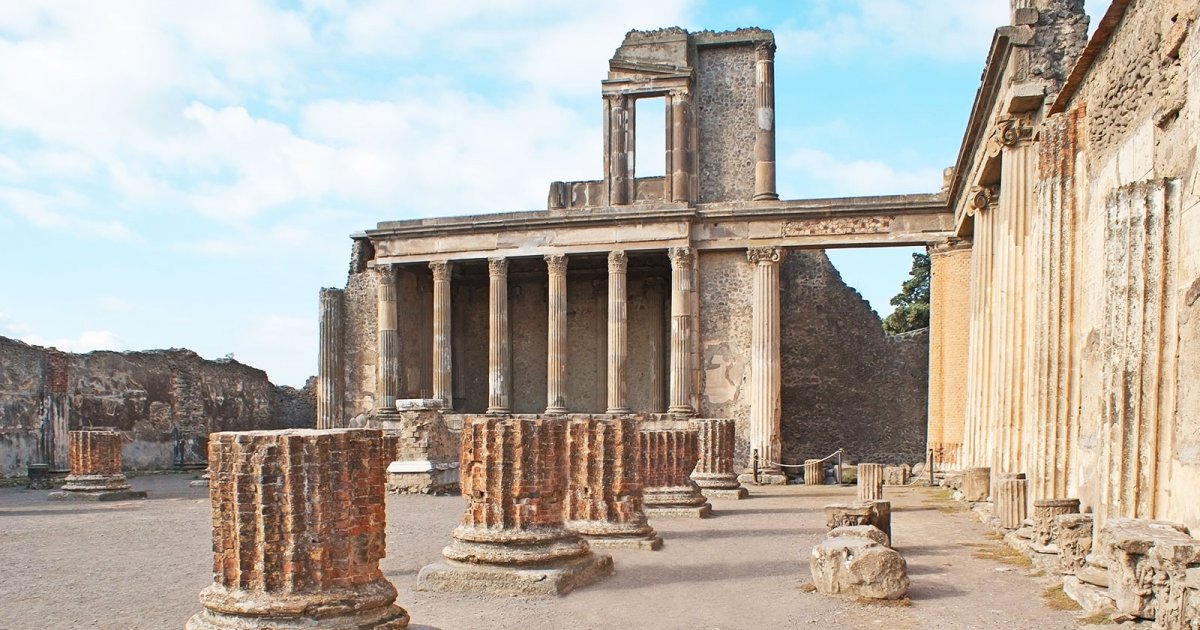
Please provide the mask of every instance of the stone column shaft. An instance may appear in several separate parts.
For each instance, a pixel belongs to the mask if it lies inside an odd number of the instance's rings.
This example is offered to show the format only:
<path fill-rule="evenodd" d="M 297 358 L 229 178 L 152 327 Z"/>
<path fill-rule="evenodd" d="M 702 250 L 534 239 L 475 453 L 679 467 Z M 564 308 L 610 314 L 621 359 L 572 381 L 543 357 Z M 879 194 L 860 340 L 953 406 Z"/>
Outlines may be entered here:
<path fill-rule="evenodd" d="M 995 515 L 999 518 L 1001 528 L 1011 530 L 1020 529 L 1027 515 L 1027 481 L 1022 474 L 1021 478 L 1005 478 L 997 480 L 993 505 Z"/>
<path fill-rule="evenodd" d="M 669 108 L 670 158 L 668 162 L 670 171 L 666 178 L 670 191 L 669 200 L 677 202 L 686 202 L 691 200 L 691 182 L 689 156 L 691 149 L 688 141 L 691 136 L 691 118 L 690 114 L 691 104 L 687 93 L 681 90 L 672 92 L 666 102 Z"/>
<path fill-rule="evenodd" d="M 627 339 L 627 269 L 628 261 L 625 251 L 617 251 L 609 252 L 608 263 L 608 328 L 607 343 L 608 347 L 607 380 L 607 414 L 621 414 L 628 413 L 626 372 L 626 363 L 628 354 Z"/>
<path fill-rule="evenodd" d="M 487 414 L 510 414 L 510 395 L 511 391 L 510 372 L 511 367 L 507 274 L 507 260 L 503 258 L 490 258 L 489 262 L 489 344 L 488 363 L 489 369 Z"/>
<path fill-rule="evenodd" d="M 747 258 L 754 265 L 753 286 L 752 340 L 750 399 L 750 448 L 758 450 L 761 468 L 771 483 L 787 483 L 779 464 L 782 458 L 780 420 L 781 363 L 780 344 L 780 288 L 779 265 L 786 251 L 777 247 L 756 247 L 748 249 Z"/>
<path fill-rule="evenodd" d="M 693 323 L 690 305 L 690 295 L 694 288 L 694 278 L 692 263 L 695 251 L 685 246 L 670 249 L 669 255 L 672 269 L 670 360 L 669 375 L 669 394 L 670 398 L 668 412 L 676 416 L 689 417 L 695 414 L 690 402 L 691 386 L 690 355 Z"/>
<path fill-rule="evenodd" d="M 566 528 L 583 536 L 594 546 L 618 546 L 653 550 L 661 547 L 661 541 L 647 521 L 643 506 L 643 491 L 638 468 L 638 423 L 632 416 L 625 416 L 607 419 L 586 415 L 572 415 L 567 424 L 567 485 L 564 515 Z"/>
<path fill-rule="evenodd" d="M 566 321 L 568 309 L 566 283 L 567 256 L 561 254 L 545 256 L 548 269 L 548 329 L 547 374 L 547 414 L 565 414 L 568 410 L 565 399 L 566 391 L 567 326 Z"/>
<path fill-rule="evenodd" d="M 706 497 L 711 498 L 738 499 L 745 498 L 747 491 L 742 487 L 734 469 L 735 434 L 736 428 L 734 420 L 725 418 L 692 419 L 692 425 L 698 430 L 700 458 L 691 476 Z"/>
<path fill-rule="evenodd" d="M 625 97 L 618 95 L 609 95 L 605 97 L 606 117 L 606 158 L 609 205 L 625 205 L 631 202 L 629 195 L 630 147 L 628 141 L 633 110 L 629 106 Z"/>
<path fill-rule="evenodd" d="M 450 261 L 436 261 L 429 263 L 433 278 L 433 388 L 432 397 L 441 401 L 444 409 L 449 410 L 453 409 L 452 364 L 452 329 L 451 290 L 450 279 L 452 270 Z"/>
<path fill-rule="evenodd" d="M 804 485 L 824 485 L 824 464 L 822 460 L 818 459 L 806 459 L 804 463 Z"/>
<path fill-rule="evenodd" d="M 319 296 L 320 309 L 319 314 L 320 329 L 318 367 L 317 409 L 316 426 L 321 429 L 337 428 L 342 425 L 343 409 L 343 390 L 344 378 L 342 356 L 343 322 L 343 290 L 334 288 L 321 288 Z"/>
<path fill-rule="evenodd" d="M 376 410 L 394 410 L 400 387 L 400 343 L 398 327 L 398 302 L 395 266 L 390 265 L 377 266 L 377 312 L 378 360 L 376 392 L 377 397 Z"/>
<path fill-rule="evenodd" d="M 857 496 L 860 501 L 868 501 L 881 500 L 883 492 L 883 465 L 878 463 L 860 463 L 857 468 Z"/>
<path fill-rule="evenodd" d="M 754 154 L 755 164 L 755 184 L 753 200 L 777 200 L 776 181 L 774 110 L 774 62 L 775 44 L 772 42 L 759 44 L 756 53 L 756 83 L 755 100 L 756 128 Z"/>
<path fill-rule="evenodd" d="M 644 508 L 649 516 L 686 516 L 704 518 L 711 514 L 711 506 L 697 484 L 690 477 L 699 458 L 698 432 L 693 428 L 683 428 L 683 422 L 680 429 L 654 428 L 640 431 L 640 456 L 639 469 L 644 486 Z"/>
<path fill-rule="evenodd" d="M 187 621 L 188 630 L 207 630 L 258 627 L 266 621 L 278 628 L 366 628 L 397 629 L 407 627 L 408 614 L 394 603 L 397 592 L 377 566 L 385 553 L 384 466 L 381 454 L 381 431 L 368 429 L 302 430 L 223 432 L 210 435 L 209 452 L 213 522 L 213 583 L 199 595 L 205 609 Z"/>

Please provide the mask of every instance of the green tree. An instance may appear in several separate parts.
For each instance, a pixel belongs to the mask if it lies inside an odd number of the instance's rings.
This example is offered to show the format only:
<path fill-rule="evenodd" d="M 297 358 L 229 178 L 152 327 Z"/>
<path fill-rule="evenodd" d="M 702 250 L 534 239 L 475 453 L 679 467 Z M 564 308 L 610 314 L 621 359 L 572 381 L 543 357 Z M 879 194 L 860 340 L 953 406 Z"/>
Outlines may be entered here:
<path fill-rule="evenodd" d="M 901 292 L 890 300 L 890 304 L 897 308 L 883 321 L 883 329 L 891 335 L 929 327 L 930 289 L 930 259 L 927 253 L 914 253 L 910 277 L 902 283 Z"/>

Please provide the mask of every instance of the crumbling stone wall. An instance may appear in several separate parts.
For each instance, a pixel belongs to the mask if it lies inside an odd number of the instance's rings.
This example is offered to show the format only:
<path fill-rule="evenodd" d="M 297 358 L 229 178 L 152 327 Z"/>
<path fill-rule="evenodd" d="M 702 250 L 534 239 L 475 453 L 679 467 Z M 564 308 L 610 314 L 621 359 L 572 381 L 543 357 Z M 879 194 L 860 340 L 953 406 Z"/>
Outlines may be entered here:
<path fill-rule="evenodd" d="M 374 412 L 374 402 L 376 387 L 376 367 L 378 358 L 377 303 L 377 279 L 374 272 L 366 270 L 349 274 L 343 300 L 344 317 L 343 326 L 343 363 L 345 367 L 344 400 L 345 408 L 342 416 L 353 426 L 360 426 L 363 419 Z M 357 239 L 354 244 L 359 248 Z"/>
<path fill-rule="evenodd" d="M 893 337 L 883 332 L 879 318 L 855 290 L 847 286 L 822 250 L 790 250 L 781 265 L 782 438 L 784 463 L 794 464 L 844 448 L 854 460 L 895 463 L 923 461 L 926 435 L 928 360 L 928 331 Z M 733 417 L 737 422 L 736 467 L 745 467 L 749 461 L 748 428 L 752 311 L 752 270 L 744 251 L 702 252 L 699 264 L 703 387 L 701 417 Z"/>
<path fill-rule="evenodd" d="M 697 48 L 695 105 L 698 113 L 699 141 L 699 203 L 750 200 L 754 193 L 754 148 L 756 127 L 755 110 L 755 75 L 756 55 L 754 46 L 744 44 L 735 46 L 703 47 Z"/>
<path fill-rule="evenodd" d="M 42 460 L 45 445 L 54 446 L 50 455 L 56 466 L 65 467 L 66 461 L 58 461 L 66 444 L 66 431 L 90 427 L 113 427 L 125 433 L 124 466 L 137 469 L 169 468 L 174 464 L 176 437 L 190 435 L 202 446 L 210 431 L 311 427 L 315 422 L 315 400 L 312 382 L 303 390 L 272 385 L 263 371 L 231 360 L 209 361 L 189 350 L 177 349 L 140 352 L 95 352 L 84 354 L 67 354 L 0 337 L 0 475 L 22 475 L 27 464 Z M 64 397 L 61 423 L 46 423 L 46 412 L 56 395 Z M 53 369 L 56 358 L 65 358 L 65 369 Z"/>

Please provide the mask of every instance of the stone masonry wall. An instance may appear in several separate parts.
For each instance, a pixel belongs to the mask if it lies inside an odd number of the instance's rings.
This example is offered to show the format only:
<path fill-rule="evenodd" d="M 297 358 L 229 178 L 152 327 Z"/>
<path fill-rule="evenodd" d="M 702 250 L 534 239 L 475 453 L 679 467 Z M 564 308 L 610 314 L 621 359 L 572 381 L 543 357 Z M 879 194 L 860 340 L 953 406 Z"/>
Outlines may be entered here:
<path fill-rule="evenodd" d="M 705 47 L 697 49 L 696 72 L 696 109 L 698 117 L 700 160 L 699 169 L 699 202 L 739 201 L 750 200 L 754 192 L 755 92 L 755 49 L 753 45 Z"/>
<path fill-rule="evenodd" d="M 196 439 L 192 449 L 202 453 L 209 431 L 311 427 L 315 422 L 315 401 L 311 387 L 302 390 L 272 385 L 263 371 L 232 361 L 209 361 L 188 350 L 177 349 L 140 352 L 95 352 L 84 354 L 65 354 L 0 337 L 0 462 L 0 476 L 24 474 L 25 465 L 41 460 L 37 442 L 45 442 L 44 417 L 55 391 L 55 371 L 46 369 L 54 356 L 67 357 L 62 426 L 48 426 L 53 442 L 66 445 L 66 431 L 90 427 L 113 427 L 125 433 L 124 466 L 137 469 L 169 468 L 173 465 L 176 435 L 182 433 Z"/>

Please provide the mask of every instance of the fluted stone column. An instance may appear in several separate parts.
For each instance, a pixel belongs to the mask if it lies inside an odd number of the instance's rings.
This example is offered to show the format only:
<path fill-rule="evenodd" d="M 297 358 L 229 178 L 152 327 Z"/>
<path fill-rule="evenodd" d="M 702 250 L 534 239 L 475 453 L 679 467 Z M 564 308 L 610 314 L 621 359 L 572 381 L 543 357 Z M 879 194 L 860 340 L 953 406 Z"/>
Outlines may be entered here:
<path fill-rule="evenodd" d="M 566 272 L 568 261 L 566 255 L 560 254 L 545 255 L 548 271 L 548 324 L 547 369 L 547 403 L 546 414 L 559 415 L 567 413 L 566 397 L 566 362 L 567 346 L 566 342 L 567 328 L 566 324 L 567 310 Z"/>
<path fill-rule="evenodd" d="M 606 418 L 589 415 L 574 415 L 569 417 L 567 425 L 567 495 L 564 504 L 565 527 L 586 539 L 592 547 L 618 547 L 654 550 L 661 548 L 662 540 L 648 523 L 643 506 L 643 490 L 638 468 L 638 423 L 630 416 Z"/>
<path fill-rule="evenodd" d="M 608 346 L 607 381 L 607 414 L 620 414 L 629 413 L 627 398 L 626 363 L 628 355 L 627 332 L 627 276 L 628 258 L 624 251 L 617 250 L 609 253 L 608 260 L 608 329 L 607 342 Z"/>
<path fill-rule="evenodd" d="M 632 186 L 629 169 L 632 159 L 631 153 L 635 148 L 630 140 L 633 132 L 631 121 L 632 117 L 632 108 L 626 96 L 615 94 L 605 95 L 605 141 L 606 145 L 605 164 L 607 173 L 608 201 L 609 205 L 625 205 L 631 203 L 630 193 Z"/>
<path fill-rule="evenodd" d="M 756 130 L 754 151 L 755 167 L 755 186 L 753 200 L 778 200 L 776 189 L 774 85 L 774 56 L 776 48 L 774 42 L 761 42 L 756 49 L 756 85 L 755 98 Z"/>
<path fill-rule="evenodd" d="M 188 620 L 187 630 L 270 628 L 357 628 L 398 629 L 408 627 L 408 614 L 394 603 L 398 592 L 378 568 L 386 549 L 382 444 L 381 431 L 368 429 L 294 430 L 280 431 L 221 432 L 210 435 L 209 448 L 213 526 L 213 583 L 199 595 L 205 609 Z"/>
<path fill-rule="evenodd" d="M 860 501 L 868 501 L 881 500 L 883 492 L 883 465 L 878 463 L 860 463 L 857 467 L 857 496 Z"/>
<path fill-rule="evenodd" d="M 68 432 L 69 473 L 61 490 L 50 494 L 49 498 L 53 500 L 74 500 L 105 501 L 144 498 L 148 495 L 143 491 L 132 491 L 127 479 L 122 472 L 122 450 L 124 442 L 123 435 L 116 430 L 84 430 Z"/>
<path fill-rule="evenodd" d="M 476 591 L 510 594 L 563 594 L 609 575 L 613 570 L 610 556 L 592 554 L 586 541 L 564 527 L 564 502 L 566 491 L 566 418 L 538 416 L 488 416 L 465 417 L 461 439 L 461 487 L 467 508 L 449 546 L 442 551 L 446 561 L 425 566 L 418 575 L 418 588 L 442 591 Z"/>
<path fill-rule="evenodd" d="M 376 390 L 376 410 L 387 413 L 395 409 L 395 404 L 400 391 L 400 344 L 398 326 L 398 297 L 395 265 L 381 265 L 376 267 L 377 279 L 377 328 L 378 360 Z"/>
<path fill-rule="evenodd" d="M 691 98 L 687 90 L 671 90 L 666 100 L 666 105 L 668 109 L 669 123 L 668 135 L 669 151 L 667 160 L 669 171 L 664 179 L 666 189 L 664 199 L 677 202 L 687 202 L 692 200 L 692 188 L 691 157 L 694 149 L 691 145 L 693 121 Z"/>
<path fill-rule="evenodd" d="M 640 434 L 640 456 L 639 469 L 643 482 L 644 509 L 650 517 L 678 516 L 705 518 L 711 514 L 711 506 L 697 484 L 690 477 L 699 459 L 699 438 L 697 430 L 680 421 L 655 421 L 642 423 L 643 429 Z"/>
<path fill-rule="evenodd" d="M 487 414 L 510 414 L 511 374 L 511 355 L 510 342 L 507 274 L 507 260 L 503 258 L 490 258 L 488 262 L 489 274 L 489 342 L 488 365 L 489 369 Z"/>
<path fill-rule="evenodd" d="M 688 418 L 695 414 L 690 402 L 691 390 L 691 373 L 689 360 L 691 349 L 693 321 L 690 305 L 692 292 L 694 288 L 693 259 L 695 255 L 694 249 L 686 247 L 676 247 L 669 250 L 672 271 L 671 304 L 671 326 L 669 379 L 669 394 L 670 398 L 668 412 L 676 416 Z"/>
<path fill-rule="evenodd" d="M 735 433 L 736 428 L 734 419 L 722 418 L 692 419 L 691 424 L 698 430 L 699 444 L 699 461 L 691 475 L 692 480 L 701 488 L 702 495 L 710 499 L 744 499 L 748 494 L 746 488 L 742 487 L 734 468 Z"/>
<path fill-rule="evenodd" d="M 449 410 L 453 409 L 452 352 L 452 322 L 450 277 L 452 272 L 451 263 L 447 261 L 435 261 L 429 263 L 433 279 L 433 344 L 432 397 L 441 401 L 442 409 Z"/>
<path fill-rule="evenodd" d="M 1014 476 L 997 480 L 993 501 L 994 512 L 999 520 L 999 526 L 1004 529 L 1013 530 L 1018 529 L 1022 526 L 1027 515 L 1027 481 L 1021 473 L 1019 477 Z"/>
<path fill-rule="evenodd" d="M 823 485 L 825 476 L 824 471 L 824 465 L 822 460 L 818 459 L 806 459 L 804 463 L 804 485 Z"/>
<path fill-rule="evenodd" d="M 781 463 L 780 394 L 781 388 L 780 321 L 780 287 L 779 264 L 786 252 L 780 247 L 754 247 L 747 250 L 747 259 L 754 265 L 751 355 L 750 410 L 749 418 L 750 448 L 758 451 L 760 459 L 759 483 L 784 484 L 788 481 L 778 464 Z"/>
<path fill-rule="evenodd" d="M 319 343 L 316 426 L 320 429 L 338 428 L 342 423 L 343 388 L 344 380 L 342 354 L 343 324 L 343 290 L 334 288 L 321 288 L 319 296 Z"/>

